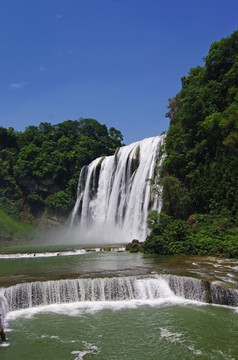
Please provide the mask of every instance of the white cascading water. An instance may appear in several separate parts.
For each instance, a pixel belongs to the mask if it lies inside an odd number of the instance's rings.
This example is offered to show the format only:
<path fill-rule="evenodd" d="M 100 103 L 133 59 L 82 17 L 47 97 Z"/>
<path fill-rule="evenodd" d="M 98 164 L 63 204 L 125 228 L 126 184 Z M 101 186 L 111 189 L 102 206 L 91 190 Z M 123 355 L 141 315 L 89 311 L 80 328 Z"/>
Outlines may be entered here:
<path fill-rule="evenodd" d="M 82 303 L 89 302 L 93 303 L 122 301 L 129 304 L 132 301 L 138 301 L 142 302 L 147 301 L 156 302 L 161 301 L 178 303 L 186 299 L 207 303 L 211 303 L 238 307 L 238 291 L 234 289 L 229 289 L 223 288 L 216 284 L 194 278 L 182 277 L 171 275 L 146 275 L 144 276 L 136 276 L 105 278 L 74 279 L 53 281 L 25 283 L 16 285 L 5 289 L 0 289 L 0 309 L 4 316 L 9 311 L 24 309 L 55 304 L 61 304 L 78 302 Z"/>
<path fill-rule="evenodd" d="M 162 278 L 158 276 L 150 277 L 135 277 L 106 278 L 84 279 L 65 280 L 27 283 L 23 284 L 19 284 L 5 289 L 1 295 L 8 305 L 8 310 L 12 311 L 27 308 L 31 308 L 37 306 L 77 302 L 123 301 L 138 300 L 148 300 L 165 299 L 170 297 L 174 297 L 174 293 L 169 287 L 168 283 Z"/>
<path fill-rule="evenodd" d="M 147 222 L 148 212 L 152 209 L 161 210 L 161 198 L 152 193 L 150 185 L 147 180 L 154 177 L 157 166 L 161 164 L 163 157 L 158 153 L 164 141 L 164 136 L 157 136 L 142 140 L 120 148 L 114 155 L 96 159 L 88 166 L 82 169 L 79 180 L 79 191 L 71 219 L 71 226 L 76 227 L 78 238 L 84 241 L 93 242 L 97 241 L 110 243 L 123 242 L 128 242 L 136 239 L 144 241 L 148 233 L 146 220 Z"/>

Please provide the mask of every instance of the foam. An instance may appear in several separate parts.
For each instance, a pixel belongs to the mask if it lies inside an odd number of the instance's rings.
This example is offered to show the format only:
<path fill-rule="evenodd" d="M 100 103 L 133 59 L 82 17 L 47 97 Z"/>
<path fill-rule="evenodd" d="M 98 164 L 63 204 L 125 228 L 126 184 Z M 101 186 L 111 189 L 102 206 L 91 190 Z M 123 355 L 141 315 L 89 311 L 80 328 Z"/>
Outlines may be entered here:
<path fill-rule="evenodd" d="M 187 300 L 180 297 L 174 295 L 174 296 L 152 300 L 140 300 L 132 299 L 134 300 L 106 301 L 90 301 L 47 305 L 18 310 L 8 312 L 6 315 L 6 320 L 7 322 L 15 320 L 22 317 L 25 318 L 34 318 L 35 315 L 46 313 L 52 313 L 75 317 L 81 316 L 85 313 L 92 314 L 96 312 L 101 311 L 105 309 L 116 311 L 126 309 L 130 309 L 137 308 L 141 306 L 159 307 L 164 306 L 187 305 L 191 304 L 196 305 L 208 305 L 206 304 L 192 300 Z"/>
<path fill-rule="evenodd" d="M 68 251 L 50 252 L 30 253 L 22 253 L 4 254 L 0 254 L 0 259 L 13 259 L 32 258 L 43 258 L 59 256 L 67 256 L 78 255 L 82 255 L 86 253 L 86 250 L 84 249 L 79 249 L 81 250 Z"/>
<path fill-rule="evenodd" d="M 0 254 L 0 259 L 12 259 L 33 258 L 43 258 L 61 256 L 71 256 L 84 255 L 90 252 L 102 252 L 106 251 L 102 248 L 92 248 L 88 249 L 84 249 L 72 250 L 65 251 L 49 252 L 45 252 L 25 253 L 18 253 Z M 115 252 L 120 252 L 125 251 L 125 247 L 121 247 L 119 248 L 111 248 L 110 251 Z"/>

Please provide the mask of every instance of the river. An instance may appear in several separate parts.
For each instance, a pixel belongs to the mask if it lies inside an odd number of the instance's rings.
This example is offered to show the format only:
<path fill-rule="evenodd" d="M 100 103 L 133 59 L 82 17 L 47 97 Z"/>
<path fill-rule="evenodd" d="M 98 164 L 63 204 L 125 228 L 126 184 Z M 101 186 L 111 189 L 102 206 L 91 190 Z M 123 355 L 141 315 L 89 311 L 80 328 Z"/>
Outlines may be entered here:
<path fill-rule="evenodd" d="M 106 248 L 102 251 L 99 247 L 86 250 L 76 246 L 65 246 L 43 246 L 6 248 L 0 250 L 0 293 L 6 333 L 8 340 L 0 349 L 1 360 L 15 359 L 46 360 L 60 359 L 85 360 L 118 360 L 123 359 L 150 360 L 219 359 L 238 360 L 237 334 L 238 330 L 238 307 L 207 303 L 201 300 L 203 295 L 200 279 L 211 282 L 220 287 L 232 289 L 236 295 L 238 284 L 238 261 L 205 257 L 174 257 L 146 256 L 140 253 L 129 253 L 119 246 L 110 251 Z M 177 279 L 184 280 L 178 283 Z"/>

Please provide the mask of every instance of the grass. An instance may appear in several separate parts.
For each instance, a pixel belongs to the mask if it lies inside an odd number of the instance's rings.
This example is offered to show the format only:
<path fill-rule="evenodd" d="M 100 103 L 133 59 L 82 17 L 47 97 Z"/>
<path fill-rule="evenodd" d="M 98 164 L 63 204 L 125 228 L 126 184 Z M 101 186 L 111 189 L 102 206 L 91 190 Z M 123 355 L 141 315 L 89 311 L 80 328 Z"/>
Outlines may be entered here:
<path fill-rule="evenodd" d="M 29 238 L 29 236 L 33 233 L 34 227 L 31 225 L 27 223 L 18 221 L 13 218 L 9 215 L 1 208 L 0 209 L 0 238 L 5 239 L 20 239 Z"/>

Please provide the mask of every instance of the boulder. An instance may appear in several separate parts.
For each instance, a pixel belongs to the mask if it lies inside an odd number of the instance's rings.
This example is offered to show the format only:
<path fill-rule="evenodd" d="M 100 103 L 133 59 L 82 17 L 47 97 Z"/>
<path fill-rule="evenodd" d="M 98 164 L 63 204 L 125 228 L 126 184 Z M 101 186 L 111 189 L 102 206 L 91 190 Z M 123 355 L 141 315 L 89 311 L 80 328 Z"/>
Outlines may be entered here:
<path fill-rule="evenodd" d="M 142 251 L 142 248 L 143 242 L 138 241 L 140 240 L 134 239 L 133 239 L 131 243 L 127 244 L 126 243 L 125 249 L 128 251 L 133 252 L 137 252 Z"/>

